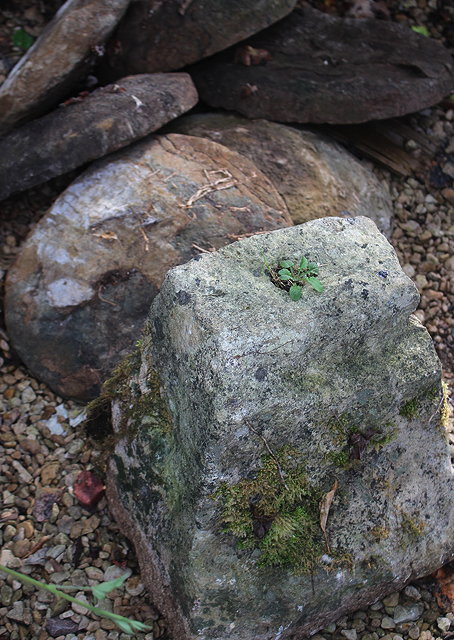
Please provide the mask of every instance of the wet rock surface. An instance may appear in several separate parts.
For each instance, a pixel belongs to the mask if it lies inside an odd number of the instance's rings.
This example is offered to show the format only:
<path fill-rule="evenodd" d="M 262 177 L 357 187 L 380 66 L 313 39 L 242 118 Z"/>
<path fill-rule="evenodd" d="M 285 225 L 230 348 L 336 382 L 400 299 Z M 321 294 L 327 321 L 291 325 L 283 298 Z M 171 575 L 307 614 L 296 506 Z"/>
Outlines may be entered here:
<path fill-rule="evenodd" d="M 441 368 L 427 332 L 413 315 L 419 300 L 416 288 L 401 269 L 394 251 L 369 219 L 326 218 L 241 241 L 170 271 L 152 306 L 144 340 L 112 404 L 115 428 L 129 433 L 118 441 L 110 464 L 109 497 L 114 516 L 134 542 L 152 598 L 167 617 L 173 637 L 238 640 L 304 637 L 361 606 L 370 604 L 435 569 L 453 553 L 452 518 L 453 476 L 442 418 Z M 306 286 L 296 303 L 262 271 L 263 252 L 269 264 L 281 259 L 298 259 L 302 254 L 320 263 L 321 294 Z M 379 624 L 386 630 L 416 620 L 423 613 L 420 604 L 400 605 L 390 599 Z M 290 523 L 301 514 L 304 510 L 303 537 L 310 550 L 298 546 L 296 569 L 289 548 L 295 532 Z M 266 510 L 267 491 L 279 494 L 289 511 Z M 324 540 L 319 504 L 326 504 L 328 492 L 333 490 Z M 289 508 L 286 499 L 296 491 L 295 474 L 305 487 Z M 342 636 L 352 640 L 356 630 L 344 627 Z"/>
<path fill-rule="evenodd" d="M 62 107 L 13 131 L 0 140 L 0 200 L 13 193 L 39 184 L 119 149 L 147 135 L 193 107 L 198 101 L 197 93 L 189 75 L 182 73 L 169 74 L 147 74 L 123 78 L 116 83 L 97 89 L 79 102 Z"/>
<path fill-rule="evenodd" d="M 207 137 L 249 157 L 272 182 L 285 201 L 294 224 L 300 224 L 323 216 L 356 215 L 369 216 L 383 233 L 389 237 L 392 229 L 392 205 L 389 192 L 367 167 L 338 144 L 318 134 L 262 120 L 251 121 L 231 114 L 201 114 L 181 118 L 171 125 L 171 129 L 185 134 Z"/>
<path fill-rule="evenodd" d="M 242 235 L 292 225 L 285 204 L 269 181 L 250 160 L 210 140 L 174 134 L 149 139 L 94 165 L 77 179 L 58 199 L 27 240 L 14 266 L 9 270 L 5 300 L 6 323 L 14 348 L 37 376 L 62 395 L 85 400 L 95 396 L 103 380 L 137 340 L 151 302 L 169 268 L 190 259 L 202 251 L 217 249 Z"/>
<path fill-rule="evenodd" d="M 86 70 L 87 59 L 96 46 L 101 46 L 113 30 L 129 4 L 129 0 L 68 0 L 59 10 L 34 44 L 21 59 L 0 88 L 0 133 L 3 133 L 22 120 L 40 115 L 47 109 L 55 105 L 80 79 Z"/>
<path fill-rule="evenodd" d="M 123 74 L 159 72 L 178 69 L 211 55 L 267 27 L 290 13 L 296 4 L 296 0 L 267 0 L 259 2 L 254 0 L 168 0 L 161 2 L 155 0 L 140 0 L 131 3 L 128 11 L 107 48 L 107 54 L 100 71 L 109 78 L 116 77 L 119 72 Z"/>
<path fill-rule="evenodd" d="M 197 65 L 191 72 L 202 99 L 211 106 L 234 110 L 250 118 L 265 118 L 283 122 L 348 124 L 399 116 L 416 111 L 437 103 L 452 90 L 454 75 L 453 63 L 449 52 L 434 41 L 397 24 L 371 19 L 361 20 L 337 18 L 306 7 L 296 9 L 292 14 L 269 29 L 248 40 L 241 48 L 233 48 Z"/>

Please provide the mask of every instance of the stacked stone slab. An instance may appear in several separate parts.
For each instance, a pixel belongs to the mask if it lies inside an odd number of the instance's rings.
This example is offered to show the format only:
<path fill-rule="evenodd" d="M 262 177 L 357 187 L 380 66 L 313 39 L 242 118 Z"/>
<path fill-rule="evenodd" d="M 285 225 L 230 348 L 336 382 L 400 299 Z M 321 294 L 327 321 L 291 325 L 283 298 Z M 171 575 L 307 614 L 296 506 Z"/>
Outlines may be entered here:
<path fill-rule="evenodd" d="M 135 544 L 145 580 L 155 602 L 167 616 L 173 636 L 183 640 L 279 640 L 303 638 L 343 614 L 358 609 L 443 564 L 454 552 L 453 476 L 444 428 L 440 365 L 427 332 L 411 314 L 419 303 L 417 289 L 402 271 L 394 251 L 369 218 L 328 218 L 245 239 L 171 270 L 153 304 L 140 350 L 119 371 L 111 410 L 119 437 L 110 461 L 109 500 L 115 516 Z M 303 256 L 319 264 L 323 293 L 305 286 L 297 303 L 269 275 L 280 260 L 298 260 Z M 279 510 L 295 492 L 295 477 L 302 484 L 291 514 Z M 288 531 L 282 522 L 302 517 L 301 531 Z M 246 505 L 237 518 L 232 507 L 246 495 Z M 274 512 L 263 512 L 265 496 L 275 504 Z"/>

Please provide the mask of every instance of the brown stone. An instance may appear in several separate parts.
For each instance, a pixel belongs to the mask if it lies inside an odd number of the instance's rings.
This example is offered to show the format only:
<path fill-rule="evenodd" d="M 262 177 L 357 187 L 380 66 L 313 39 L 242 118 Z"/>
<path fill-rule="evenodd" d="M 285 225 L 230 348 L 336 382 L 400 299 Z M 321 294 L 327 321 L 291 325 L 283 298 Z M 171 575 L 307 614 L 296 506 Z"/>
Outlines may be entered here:
<path fill-rule="evenodd" d="M 34 526 L 32 521 L 26 520 L 27 521 L 20 522 L 17 526 L 18 531 L 23 530 L 24 532 L 24 537 L 26 538 L 30 538 L 33 536 L 34 532 Z"/>
<path fill-rule="evenodd" d="M 180 118 L 171 125 L 174 130 L 185 134 L 205 137 L 222 144 L 250 158 L 271 181 L 286 203 L 294 224 L 301 224 L 310 220 L 326 216 L 349 216 L 364 215 L 370 217 L 385 235 L 390 236 L 393 217 L 391 195 L 370 170 L 338 144 L 326 137 L 316 133 L 262 120 L 250 120 L 231 114 L 197 114 Z"/>
<path fill-rule="evenodd" d="M 31 454 L 35 455 L 41 452 L 41 445 L 39 441 L 35 439 L 27 438 L 24 439 L 20 441 L 20 446 L 26 451 Z"/>
<path fill-rule="evenodd" d="M 0 200 L 16 191 L 20 191 L 41 183 L 121 148 L 156 130 L 194 106 L 199 98 L 189 75 L 184 73 L 169 74 L 147 74 L 123 78 L 116 83 L 96 90 L 82 101 L 58 109 L 11 132 L 0 141 Z"/>
<path fill-rule="evenodd" d="M 13 548 L 13 552 L 16 557 L 21 558 L 25 557 L 28 553 L 30 549 L 31 544 L 30 540 L 26 539 L 21 539 L 23 540 L 18 540 L 14 543 Z"/>
<path fill-rule="evenodd" d="M 51 483 L 51 482 L 55 480 L 58 474 L 60 466 L 59 462 L 53 461 L 44 465 L 40 473 L 41 481 L 43 485 L 47 485 Z"/>
<path fill-rule="evenodd" d="M 102 45 L 116 25 L 129 4 L 129 0 L 67 0 L 48 25 L 34 44 L 21 59 L 0 88 L 0 133 L 5 132 L 20 121 L 40 115 L 68 94 L 80 78 L 87 67 L 87 60 L 94 47 Z"/>
<path fill-rule="evenodd" d="M 150 305 L 169 268 L 198 256 L 203 251 L 215 250 L 244 235 L 293 225 L 285 204 L 272 184 L 249 159 L 221 145 L 205 139 L 175 134 L 150 138 L 95 164 L 77 179 L 57 200 L 26 241 L 15 263 L 9 270 L 5 296 L 6 321 L 11 342 L 29 369 L 61 395 L 87 400 L 97 395 L 102 381 L 133 347 L 139 336 Z"/>
<path fill-rule="evenodd" d="M 454 75 L 453 61 L 450 53 L 437 42 L 398 24 L 372 19 L 358 20 L 334 17 L 306 6 L 298 9 L 275 25 L 250 39 L 243 45 L 268 52 L 268 59 L 258 64 L 246 65 L 237 48 L 232 48 L 196 65 L 191 72 L 202 99 L 211 106 L 234 110 L 250 118 L 265 118 L 283 122 L 347 124 L 394 117 L 417 111 L 437 103 L 452 90 Z"/>

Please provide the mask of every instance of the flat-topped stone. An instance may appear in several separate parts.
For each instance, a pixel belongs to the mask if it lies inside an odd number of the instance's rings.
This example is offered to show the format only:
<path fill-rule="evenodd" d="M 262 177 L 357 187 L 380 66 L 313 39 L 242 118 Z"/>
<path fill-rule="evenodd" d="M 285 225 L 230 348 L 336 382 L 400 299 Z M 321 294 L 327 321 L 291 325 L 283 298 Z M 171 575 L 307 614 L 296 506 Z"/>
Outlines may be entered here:
<path fill-rule="evenodd" d="M 113 30 L 129 4 L 130 0 L 67 0 L 44 30 L 37 40 L 16 65 L 0 88 L 0 134 L 5 132 L 21 121 L 39 116 L 69 94 L 81 78 L 87 66 L 87 62 L 97 47 L 102 45 Z"/>
<path fill-rule="evenodd" d="M 113 382 L 106 388 L 104 402 L 113 397 L 112 416 L 119 438 L 111 458 L 108 485 L 110 505 L 124 533 L 134 541 L 145 581 L 154 601 L 167 617 L 172 635 L 182 640 L 299 640 L 340 617 L 397 590 L 416 577 L 428 574 L 451 557 L 454 550 L 453 476 L 446 437 L 439 363 L 427 330 L 411 315 L 420 300 L 415 286 L 402 271 L 393 248 L 368 218 L 325 218 L 294 227 L 248 238 L 170 270 L 152 306 L 141 347 L 117 375 L 117 391 L 112 393 Z M 322 293 L 304 285 L 301 299 L 295 302 L 269 275 L 282 259 L 300 262 L 302 256 L 318 264 Z"/>
<path fill-rule="evenodd" d="M 131 5 L 107 47 L 106 55 L 101 64 L 101 73 L 110 80 L 115 79 L 120 74 L 159 72 L 177 70 L 222 50 L 264 29 L 289 14 L 296 5 L 296 0 L 213 0 L 135 0 Z"/>
<path fill-rule="evenodd" d="M 122 78 L 115 83 L 98 89 L 82 100 L 57 109 L 12 131 L 0 140 L 0 199 L 5 198 L 12 193 L 27 189 L 104 156 L 144 137 L 193 107 L 198 101 L 197 93 L 189 75 L 185 73 L 168 74 L 144 74 Z"/>

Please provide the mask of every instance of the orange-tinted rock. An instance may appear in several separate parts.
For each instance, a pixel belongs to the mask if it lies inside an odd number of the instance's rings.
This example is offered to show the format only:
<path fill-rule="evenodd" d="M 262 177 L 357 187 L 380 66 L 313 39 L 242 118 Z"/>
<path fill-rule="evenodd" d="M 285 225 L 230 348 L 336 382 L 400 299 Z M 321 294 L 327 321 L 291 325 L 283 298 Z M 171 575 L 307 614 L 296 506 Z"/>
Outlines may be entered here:
<path fill-rule="evenodd" d="M 151 302 L 158 290 L 168 269 L 196 257 L 203 250 L 217 249 L 246 234 L 292 225 L 284 203 L 271 183 L 250 160 L 210 140 L 182 135 L 171 134 L 150 138 L 95 164 L 78 178 L 57 200 L 49 212 L 35 227 L 8 275 L 5 300 L 6 320 L 11 343 L 30 370 L 61 395 L 86 400 L 98 394 L 101 383 L 138 339 Z"/>

